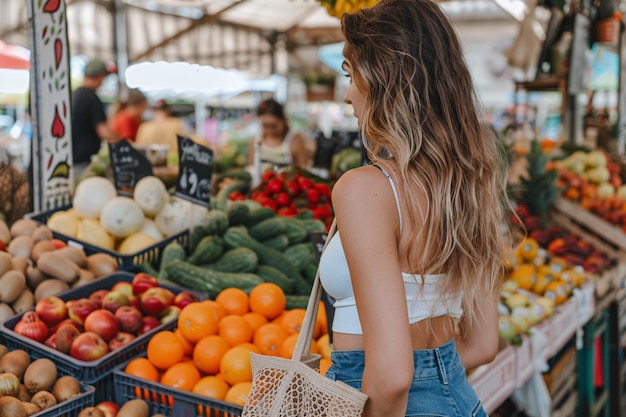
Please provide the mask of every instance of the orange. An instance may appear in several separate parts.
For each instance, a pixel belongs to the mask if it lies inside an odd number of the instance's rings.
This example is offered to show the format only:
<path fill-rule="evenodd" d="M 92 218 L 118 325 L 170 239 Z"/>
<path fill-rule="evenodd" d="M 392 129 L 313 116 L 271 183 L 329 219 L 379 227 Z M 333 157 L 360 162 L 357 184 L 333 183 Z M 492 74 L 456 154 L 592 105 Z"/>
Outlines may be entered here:
<path fill-rule="evenodd" d="M 194 343 L 207 336 L 216 334 L 218 330 L 218 320 L 212 308 L 205 304 L 197 302 L 188 304 L 180 313 L 178 319 L 178 328 L 185 339 L 192 343 Z"/>
<path fill-rule="evenodd" d="M 182 335 L 181 330 L 177 328 L 174 332 L 174 333 L 178 338 L 183 346 L 185 356 L 187 357 L 191 357 L 193 352 L 193 345 Z"/>
<path fill-rule="evenodd" d="M 230 387 L 226 382 L 221 379 L 214 376 L 208 376 L 200 379 L 193 387 L 192 392 L 206 397 L 215 399 L 220 400 L 224 400 L 226 394 Z"/>
<path fill-rule="evenodd" d="M 235 315 L 228 315 L 219 322 L 219 330 L 218 334 L 226 340 L 231 346 L 235 346 L 239 344 L 251 342 L 253 337 L 253 330 L 249 323 L 241 316 Z"/>
<path fill-rule="evenodd" d="M 147 353 L 147 357 L 152 364 L 158 369 L 165 370 L 173 365 L 182 361 L 184 357 L 184 349 L 182 344 L 174 333 L 170 331 L 161 331 L 152 337 L 152 339 L 148 342 Z"/>
<path fill-rule="evenodd" d="M 192 362 L 187 362 L 183 363 L 178 363 L 170 367 L 163 375 L 160 382 L 165 385 L 171 387 L 183 390 L 184 391 L 191 391 L 197 382 L 200 380 L 201 376 L 199 371 L 193 364 Z"/>
<path fill-rule="evenodd" d="M 270 321 L 271 323 L 282 324 L 282 320 L 287 313 L 287 311 L 285 310 L 277 317 Z"/>
<path fill-rule="evenodd" d="M 278 351 L 278 356 L 283 357 L 281 358 L 291 359 L 293 355 L 294 350 L 296 346 L 299 335 L 297 332 L 288 336 L 281 344 Z M 319 348 L 315 341 L 312 341 L 309 351 L 311 353 L 320 353 Z"/>
<path fill-rule="evenodd" d="M 220 371 L 220 362 L 223 356 L 231 347 L 225 339 L 217 335 L 210 335 L 200 340 L 194 348 L 193 355 L 193 362 L 199 370 L 213 376 Z"/>
<path fill-rule="evenodd" d="M 216 316 L 218 321 L 220 320 L 227 315 L 227 313 L 224 307 L 220 304 L 213 300 L 206 300 L 201 302 L 204 305 L 206 305 L 210 307 L 213 311 Z"/>
<path fill-rule="evenodd" d="M 250 360 L 250 350 L 244 347 L 233 347 L 225 353 L 220 362 L 220 372 L 226 381 L 231 385 L 241 382 L 250 382 L 252 379 L 252 372 Z"/>
<path fill-rule="evenodd" d="M 286 298 L 282 289 L 277 284 L 266 282 L 258 285 L 251 291 L 249 298 L 250 311 L 258 313 L 269 319 L 277 318 L 284 310 L 286 306 Z"/>
<path fill-rule="evenodd" d="M 243 315 L 249 312 L 249 299 L 247 294 L 242 289 L 231 287 L 220 292 L 216 298 L 215 301 L 223 306 L 228 314 Z"/>
<path fill-rule="evenodd" d="M 301 309 L 294 309 L 287 312 L 282 319 L 281 325 L 291 333 L 299 333 L 301 329 L 304 319 L 307 310 Z"/>
<path fill-rule="evenodd" d="M 329 336 L 330 335 L 326 334 L 317 339 L 316 343 L 319 351 L 322 356 L 322 358 L 330 359 L 330 355 L 332 351 L 332 349 L 330 346 L 329 340 Z"/>
<path fill-rule="evenodd" d="M 321 375 L 324 376 L 325 376 L 326 372 L 330 367 L 332 365 L 332 361 L 330 359 L 322 358 L 320 360 L 319 370 Z"/>
<path fill-rule="evenodd" d="M 257 354 L 261 354 L 260 350 L 257 346 L 252 343 L 243 343 L 236 346 L 239 347 L 243 347 L 248 349 L 252 352 L 256 353 Z"/>
<path fill-rule="evenodd" d="M 252 341 L 260 350 L 261 354 L 271 356 L 278 356 L 279 349 L 281 344 L 289 335 L 289 333 L 286 329 L 279 325 L 274 323 L 268 323 L 257 330 Z"/>
<path fill-rule="evenodd" d="M 268 320 L 262 315 L 258 313 L 253 312 L 249 312 L 242 316 L 248 323 L 251 327 L 254 333 L 255 332 L 263 325 L 268 323 Z"/>
<path fill-rule="evenodd" d="M 232 386 L 227 393 L 224 400 L 227 402 L 241 406 L 244 406 L 252 386 L 251 382 L 242 382 Z"/>
<path fill-rule="evenodd" d="M 144 358 L 136 358 L 129 362 L 125 369 L 125 373 L 140 378 L 151 381 L 158 382 L 159 380 L 159 375 L 158 371 L 154 366 L 148 359 Z"/>

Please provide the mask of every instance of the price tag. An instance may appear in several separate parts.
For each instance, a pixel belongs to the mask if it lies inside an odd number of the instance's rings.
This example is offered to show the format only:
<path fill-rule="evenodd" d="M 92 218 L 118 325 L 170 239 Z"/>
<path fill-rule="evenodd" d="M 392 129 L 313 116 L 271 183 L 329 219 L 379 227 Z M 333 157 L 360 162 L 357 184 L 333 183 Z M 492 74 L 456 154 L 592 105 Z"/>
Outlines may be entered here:
<path fill-rule="evenodd" d="M 212 186 L 211 181 L 213 170 L 213 151 L 206 147 L 197 143 L 186 137 L 178 136 L 179 172 L 175 195 L 199 205 L 209 207 Z"/>
<path fill-rule="evenodd" d="M 126 140 L 122 140 L 117 143 L 109 145 L 110 156 L 115 186 L 120 194 L 131 195 L 137 182 L 144 177 L 153 175 L 152 166 L 145 156 L 140 153 Z"/>

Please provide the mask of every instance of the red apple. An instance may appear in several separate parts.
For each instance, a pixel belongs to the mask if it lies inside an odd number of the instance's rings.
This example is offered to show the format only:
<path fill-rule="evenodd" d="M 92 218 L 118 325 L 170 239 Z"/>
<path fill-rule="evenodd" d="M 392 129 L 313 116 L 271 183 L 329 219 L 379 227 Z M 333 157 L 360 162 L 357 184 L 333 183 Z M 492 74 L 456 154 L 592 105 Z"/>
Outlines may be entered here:
<path fill-rule="evenodd" d="M 102 304 L 102 299 L 107 295 L 109 291 L 104 289 L 100 290 L 98 290 L 93 293 L 89 296 L 89 300 L 90 300 L 96 304 L 97 304 L 97 308 L 101 308 Z"/>
<path fill-rule="evenodd" d="M 96 405 L 96 408 L 100 409 L 103 413 L 104 413 L 105 417 L 116 417 L 117 414 L 120 408 L 117 404 L 111 401 L 105 401 Z"/>
<path fill-rule="evenodd" d="M 140 302 L 142 310 L 149 315 L 158 316 L 164 312 L 166 308 L 170 306 L 174 300 L 174 296 L 172 292 L 162 287 L 156 287 L 146 290 L 141 296 Z"/>
<path fill-rule="evenodd" d="M 133 279 L 132 284 L 133 294 L 137 296 L 141 295 L 149 289 L 160 286 L 158 280 L 154 277 L 145 273 L 137 273 Z"/>
<path fill-rule="evenodd" d="M 109 353 L 109 348 L 106 342 L 97 334 L 90 332 L 85 332 L 77 337 L 72 343 L 70 351 L 70 355 L 74 358 L 85 361 L 92 361 L 100 358 L 108 353 Z"/>
<path fill-rule="evenodd" d="M 198 297 L 194 294 L 188 291 L 184 291 L 177 294 L 174 299 L 173 304 L 181 309 L 185 307 L 188 304 L 199 301 Z"/>
<path fill-rule="evenodd" d="M 137 337 L 132 334 L 124 332 L 118 332 L 116 336 L 109 341 L 108 346 L 111 351 L 119 348 L 133 341 Z"/>
<path fill-rule="evenodd" d="M 123 293 L 119 291 L 110 291 L 103 297 L 102 302 L 102 308 L 111 311 L 113 314 L 120 306 L 126 306 L 130 305 L 128 297 Z"/>
<path fill-rule="evenodd" d="M 87 316 L 92 312 L 98 309 L 100 307 L 96 303 L 85 298 L 81 298 L 83 299 L 68 301 L 67 304 L 68 314 L 70 318 L 80 325 L 84 325 L 84 321 Z"/>
<path fill-rule="evenodd" d="M 161 314 L 160 318 L 160 322 L 164 324 L 177 319 L 179 315 L 181 310 L 179 307 L 175 306 L 170 306 Z"/>
<path fill-rule="evenodd" d="M 47 346 L 56 350 L 57 349 L 56 340 L 56 334 L 52 333 L 44 343 Z"/>
<path fill-rule="evenodd" d="M 77 328 L 78 331 L 81 332 L 83 331 L 83 327 L 79 324 L 77 323 L 73 320 L 69 318 L 68 318 L 53 326 L 49 328 L 50 332 L 51 333 L 55 333 L 62 325 L 66 324 L 70 324 Z"/>
<path fill-rule="evenodd" d="M 139 331 L 139 335 L 141 335 L 149 332 L 155 328 L 161 325 L 160 321 L 155 317 L 151 316 L 145 316 L 142 320 L 142 325 Z"/>
<path fill-rule="evenodd" d="M 66 302 L 55 296 L 48 296 L 41 299 L 36 303 L 35 310 L 43 322 L 48 326 L 53 326 L 67 318 L 67 311 Z"/>
<path fill-rule="evenodd" d="M 100 336 L 106 341 L 110 340 L 119 332 L 119 327 L 113 313 L 107 310 L 100 309 L 89 314 L 85 320 L 85 330 L 88 332 L 92 332 Z"/>
<path fill-rule="evenodd" d="M 139 297 L 134 295 L 131 295 L 129 298 L 129 305 L 139 310 L 141 310 L 141 306 Z"/>
<path fill-rule="evenodd" d="M 69 354 L 71 346 L 74 340 L 81 334 L 75 325 L 67 323 L 59 327 L 56 333 L 55 340 L 56 347 L 61 353 Z"/>
<path fill-rule="evenodd" d="M 116 310 L 114 315 L 119 327 L 119 331 L 135 334 L 139 331 L 142 325 L 142 316 L 141 312 L 137 309 L 133 307 L 129 306 L 123 306 Z"/>
<path fill-rule="evenodd" d="M 133 288 L 131 283 L 127 282 L 118 282 L 112 287 L 112 291 L 117 291 L 121 292 L 128 297 L 129 297 L 133 295 Z"/>

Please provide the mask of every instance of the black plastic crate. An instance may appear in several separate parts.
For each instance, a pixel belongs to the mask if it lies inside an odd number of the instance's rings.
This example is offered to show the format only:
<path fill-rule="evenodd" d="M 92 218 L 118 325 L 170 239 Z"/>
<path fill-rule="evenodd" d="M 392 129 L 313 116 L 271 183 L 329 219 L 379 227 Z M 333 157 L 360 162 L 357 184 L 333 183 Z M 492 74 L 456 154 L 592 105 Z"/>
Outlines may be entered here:
<path fill-rule="evenodd" d="M 124 371 L 126 363 L 114 369 L 115 400 L 119 405 L 131 400 L 139 398 L 148 403 L 152 414 L 159 413 L 169 417 L 231 417 L 242 416 L 242 407 L 189 392 L 169 387 L 165 385 L 126 374 Z"/>
<path fill-rule="evenodd" d="M 81 410 L 87 407 L 95 406 L 94 399 L 95 388 L 90 385 L 81 384 L 81 393 L 75 397 L 33 415 L 33 417 L 57 417 L 61 416 L 68 417 L 78 417 Z"/>
<path fill-rule="evenodd" d="M 116 261 L 120 269 L 129 271 L 136 270 L 138 265 L 145 263 L 149 263 L 155 265 L 159 261 L 162 250 L 172 241 L 176 241 L 187 248 L 189 237 L 189 232 L 185 231 L 165 239 L 154 245 L 134 254 L 126 255 L 99 247 L 60 233 L 52 231 L 54 237 L 63 241 L 72 246 L 82 248 L 88 256 L 97 253 L 105 253 L 113 257 Z M 49 219 L 55 212 L 69 210 L 73 206 L 69 205 L 43 212 L 28 214 L 26 217 L 41 224 L 46 224 Z"/>
<path fill-rule="evenodd" d="M 62 353 L 43 344 L 17 334 L 12 330 L 19 321 L 24 313 L 22 313 L 4 321 L 0 327 L 0 335 L 4 336 L 6 346 L 11 350 L 16 349 L 25 350 L 33 359 L 48 358 L 54 362 L 61 373 L 71 375 L 83 383 L 94 386 L 96 402 L 99 402 L 112 399 L 115 393 L 112 372 L 116 366 L 146 351 L 148 342 L 154 334 L 164 330 L 172 330 L 176 325 L 176 320 L 161 325 L 149 332 L 138 337 L 123 347 L 109 353 L 94 361 L 82 361 Z M 88 284 L 62 294 L 58 296 L 65 301 L 86 298 L 95 291 L 103 289 L 111 289 L 113 285 L 119 282 L 132 282 L 134 274 L 126 272 L 118 272 L 109 276 L 98 279 Z M 167 288 L 175 294 L 189 290 L 160 283 L 162 287 Z"/>

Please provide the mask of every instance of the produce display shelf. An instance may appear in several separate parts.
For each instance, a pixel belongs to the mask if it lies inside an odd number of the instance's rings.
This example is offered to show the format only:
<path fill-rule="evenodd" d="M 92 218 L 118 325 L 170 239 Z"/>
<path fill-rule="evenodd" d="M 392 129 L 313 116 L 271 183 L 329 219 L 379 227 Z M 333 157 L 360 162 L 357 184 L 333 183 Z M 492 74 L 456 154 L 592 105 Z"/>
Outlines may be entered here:
<path fill-rule="evenodd" d="M 37 342 L 15 333 L 13 329 L 25 312 L 5 320 L 0 327 L 0 333 L 4 336 L 6 345 L 10 350 L 17 349 L 25 350 L 33 359 L 48 358 L 54 362 L 61 373 L 72 375 L 81 382 L 96 387 L 96 403 L 113 398 L 115 391 L 112 372 L 117 365 L 146 351 L 148 342 L 154 334 L 164 330 L 171 330 L 176 326 L 176 320 L 163 324 L 148 332 L 138 337 L 123 347 L 113 351 L 94 361 L 84 361 L 73 358 L 41 343 Z M 104 289 L 109 290 L 118 282 L 132 282 L 134 275 L 127 272 L 117 272 L 117 273 L 101 278 L 83 286 L 64 293 L 58 296 L 65 301 L 87 298 L 95 291 Z M 184 289 L 160 283 L 160 285 L 176 294 L 180 293 Z"/>
<path fill-rule="evenodd" d="M 550 323 L 550 334 L 548 340 L 549 350 L 548 355 L 551 357 L 561 350 L 575 334 L 576 330 L 579 326 L 579 322 L 577 316 L 577 312 L 576 299 L 572 297 L 561 305 L 556 307 L 555 312 L 552 317 L 548 319 Z"/>
<path fill-rule="evenodd" d="M 115 368 L 113 373 L 115 389 L 115 401 L 119 404 L 138 398 L 148 402 L 151 414 L 160 413 L 168 417 L 230 417 L 241 416 L 242 407 L 196 394 L 169 387 L 159 383 L 129 375 L 124 372 L 126 363 Z"/>
<path fill-rule="evenodd" d="M 61 416 L 66 417 L 78 417 L 83 408 L 94 406 L 95 389 L 92 385 L 81 384 L 81 393 L 78 395 L 68 400 L 42 411 L 32 415 L 32 417 L 57 417 Z"/>
<path fill-rule="evenodd" d="M 522 341 L 521 345 L 516 347 L 515 355 L 516 357 L 516 387 L 520 387 L 530 379 L 534 371 L 532 344 L 530 338 L 526 335 L 522 336 Z"/>
<path fill-rule="evenodd" d="M 69 245 L 83 249 L 88 256 L 97 253 L 104 253 L 113 257 L 116 261 L 120 269 L 132 271 L 136 269 L 138 265 L 145 263 L 155 264 L 159 261 L 162 250 L 171 242 L 176 241 L 186 248 L 189 238 L 189 231 L 185 231 L 164 239 L 156 244 L 149 247 L 134 254 L 125 255 L 118 252 L 105 249 L 72 237 L 53 231 L 53 236 L 65 242 Z M 46 224 L 49 219 L 55 212 L 69 210 L 73 206 L 69 205 L 43 212 L 28 214 L 26 217 L 41 224 Z"/>
<path fill-rule="evenodd" d="M 516 347 L 509 346 L 498 353 L 494 361 L 488 365 L 484 365 L 475 370 L 468 378 L 469 382 L 473 387 L 482 403 L 487 414 L 491 413 L 510 396 L 517 387 L 517 378 Z"/>

